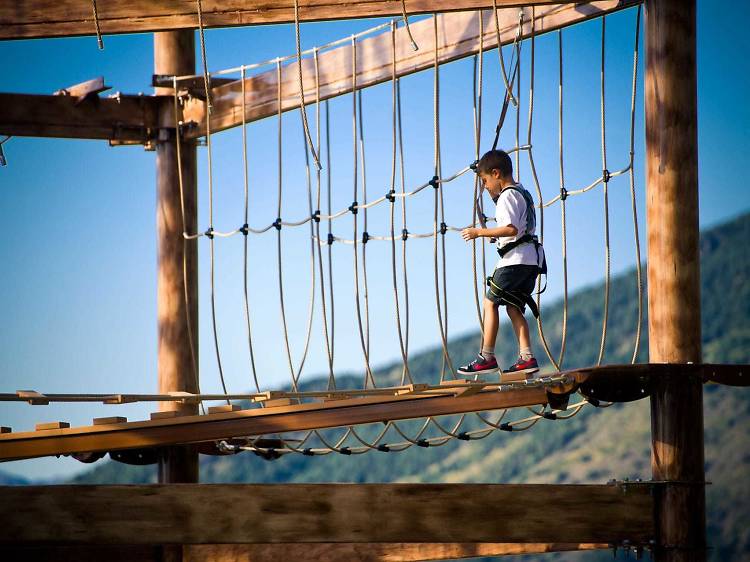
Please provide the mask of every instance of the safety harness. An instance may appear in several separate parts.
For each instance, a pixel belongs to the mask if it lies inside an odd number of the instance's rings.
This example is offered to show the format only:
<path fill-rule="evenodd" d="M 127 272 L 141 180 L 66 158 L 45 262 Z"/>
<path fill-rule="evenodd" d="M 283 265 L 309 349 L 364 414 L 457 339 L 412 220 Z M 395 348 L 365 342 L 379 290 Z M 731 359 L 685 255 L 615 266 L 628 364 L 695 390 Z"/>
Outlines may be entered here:
<path fill-rule="evenodd" d="M 526 216 L 526 233 L 516 240 L 497 248 L 498 254 L 502 258 L 513 249 L 524 244 L 533 243 L 536 251 L 538 275 L 547 275 L 546 256 L 543 256 L 541 267 L 539 263 L 539 250 L 542 245 L 537 236 L 527 233 L 536 226 L 536 219 L 533 200 L 529 192 L 520 186 L 509 186 L 504 189 L 511 189 L 522 195 L 527 205 Z M 490 292 L 504 303 L 514 306 L 522 310 L 524 304 L 528 305 L 534 317 L 539 317 L 539 312 L 536 303 L 531 296 L 520 291 L 511 291 L 503 289 L 495 284 L 492 277 L 487 277 L 487 284 Z M 545 286 L 539 291 L 539 295 L 546 290 L 546 280 Z"/>

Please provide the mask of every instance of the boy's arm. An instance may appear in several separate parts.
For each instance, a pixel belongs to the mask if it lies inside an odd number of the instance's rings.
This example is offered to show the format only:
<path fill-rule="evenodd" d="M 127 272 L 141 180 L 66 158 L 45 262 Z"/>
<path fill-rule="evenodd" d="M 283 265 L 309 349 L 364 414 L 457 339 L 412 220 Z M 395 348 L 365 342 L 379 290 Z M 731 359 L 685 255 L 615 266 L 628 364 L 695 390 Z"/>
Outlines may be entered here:
<path fill-rule="evenodd" d="M 496 238 L 507 237 L 512 237 L 518 235 L 518 229 L 512 225 L 492 228 L 475 228 L 473 227 L 464 229 L 461 233 L 463 239 L 468 241 L 480 237 Z"/>

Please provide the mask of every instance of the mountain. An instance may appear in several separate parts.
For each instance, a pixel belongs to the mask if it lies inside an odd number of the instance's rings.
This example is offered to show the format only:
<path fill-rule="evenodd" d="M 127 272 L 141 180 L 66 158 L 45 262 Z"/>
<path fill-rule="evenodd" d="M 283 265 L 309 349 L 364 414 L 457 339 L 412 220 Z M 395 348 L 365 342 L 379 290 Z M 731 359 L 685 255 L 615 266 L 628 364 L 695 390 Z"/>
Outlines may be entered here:
<path fill-rule="evenodd" d="M 441 447 L 413 448 L 401 453 L 374 452 L 358 456 L 329 455 L 321 458 L 290 454 L 271 463 L 249 453 L 228 457 L 202 457 L 200 474 L 203 482 L 410 482 L 601 483 L 613 478 L 650 479 L 650 429 L 648 400 L 605 408 L 584 407 L 574 419 L 553 421 L 543 420 L 527 431 L 515 433 L 496 432 L 481 440 L 468 442 L 454 440 Z M 750 389 L 707 385 L 704 392 L 706 470 L 712 485 L 707 487 L 709 556 L 713 560 L 739 560 L 750 555 Z M 703 349 L 705 362 L 750 363 L 750 262 L 747 243 L 750 238 L 750 213 L 701 233 L 701 254 Z M 565 366 L 594 365 L 599 350 L 603 304 L 603 284 L 583 289 L 570 297 Z M 630 362 L 637 321 L 637 284 L 634 270 L 612 278 L 605 363 Z M 139 483 L 155 481 L 155 468 L 101 462 L 90 471 L 73 479 L 74 483 Z M 416 381 L 434 380 L 442 365 L 439 348 L 410 357 L 410 369 Z M 558 353 L 563 309 L 560 301 L 544 307 L 545 333 L 554 354 Z M 472 333 L 450 340 L 449 349 L 455 364 L 470 360 L 476 352 L 478 334 Z M 539 560 L 610 560 L 611 552 L 547 555 Z M 375 373 L 396 382 L 401 372 L 400 364 L 385 365 Z M 515 351 L 507 343 L 500 346 L 499 361 L 507 364 Z M 647 359 L 646 313 L 638 361 Z M 357 386 L 362 376 L 342 378 L 342 385 Z M 542 356 L 540 344 L 535 340 L 536 351 Z M 309 386 L 325 385 L 324 378 Z M 527 562 L 535 557 L 516 557 Z M 478 427 L 471 419 L 468 427 Z"/>

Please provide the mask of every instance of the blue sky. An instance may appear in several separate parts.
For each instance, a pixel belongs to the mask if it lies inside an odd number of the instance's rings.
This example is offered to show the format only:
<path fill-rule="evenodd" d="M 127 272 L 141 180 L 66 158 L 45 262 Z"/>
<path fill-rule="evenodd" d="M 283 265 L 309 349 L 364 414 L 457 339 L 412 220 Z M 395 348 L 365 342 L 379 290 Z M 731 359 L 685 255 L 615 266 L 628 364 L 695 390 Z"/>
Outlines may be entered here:
<path fill-rule="evenodd" d="M 9 165 L 0 169 L 0 219 L 6 232 L 0 250 L 4 273 L 0 304 L 5 320 L 0 327 L 0 377 L 3 393 L 27 388 L 50 392 L 151 392 L 156 390 L 156 266 L 154 153 L 135 147 L 111 148 L 101 141 L 13 138 L 4 145 Z M 731 4 L 733 18 L 716 18 L 730 3 L 699 0 L 698 72 L 701 227 L 715 224 L 750 208 L 750 198 L 743 172 L 748 147 L 750 42 L 741 25 L 750 15 L 747 3 Z M 94 37 L 0 43 L 0 59 L 4 61 L 0 92 L 47 93 L 103 74 L 114 91 L 149 94 L 153 62 L 152 35 L 105 36 L 105 51 L 98 51 Z M 582 187 L 601 174 L 599 87 L 600 20 L 565 29 L 565 179 L 568 190 Z M 260 378 L 268 389 L 289 382 L 281 331 L 276 273 L 276 231 L 250 238 L 250 301 Z M 229 390 L 248 391 L 251 383 L 242 301 L 242 238 L 216 241 L 217 320 L 222 360 Z M 630 91 L 635 9 L 607 17 L 606 62 L 608 168 L 617 170 L 627 164 Z M 537 39 L 534 133 L 534 153 L 545 201 L 559 191 L 557 107 L 557 34 Z M 472 64 L 469 58 L 440 69 L 443 175 L 450 175 L 473 160 Z M 569 279 L 572 290 L 602 280 L 604 273 L 602 188 L 568 200 Z M 402 80 L 406 186 L 410 189 L 432 177 L 432 71 L 427 71 Z M 293 53 L 294 30 L 292 25 L 207 31 L 208 68 L 213 71 Z M 389 243 L 375 241 L 367 246 L 373 365 L 385 364 L 399 357 L 394 320 Z M 311 278 L 308 231 L 304 228 L 283 230 L 285 298 L 294 363 L 298 365 L 305 340 Z M 242 136 L 237 128 L 214 136 L 214 228 L 230 231 L 243 223 Z M 268 119 L 248 126 L 251 226 L 268 225 L 276 218 L 276 120 Z M 387 192 L 390 172 L 390 87 L 386 84 L 362 92 L 368 200 Z M 409 247 L 411 351 L 439 345 L 434 296 L 431 240 L 411 240 Z M 336 314 L 336 372 L 362 372 L 363 363 L 354 314 L 352 246 L 334 247 Z M 453 232 L 447 237 L 449 336 L 478 328 L 471 287 L 470 248 Z M 153 406 L 37 406 L 0 404 L 0 424 L 28 430 L 37 422 L 64 419 L 75 425 L 88 424 L 92 417 L 117 414 L 143 420 Z M 332 176 L 334 211 L 352 203 L 351 97 L 347 96 L 330 102 L 333 163 L 324 170 Z M 284 220 L 295 220 L 308 214 L 302 136 L 298 112 L 284 115 Z M 628 182 L 623 176 L 610 183 L 612 273 L 632 267 L 635 259 Z M 203 391 L 220 390 L 211 331 L 208 244 L 200 240 L 201 378 Z M 482 149 L 490 146 L 501 95 L 496 51 L 486 53 Z M 545 240 L 551 272 L 546 303 L 561 297 L 559 206 L 545 212 Z M 372 27 L 383 20 L 360 20 L 302 25 L 303 49 Z M 446 223 L 457 226 L 470 222 L 472 181 L 468 176 L 445 186 Z M 636 184 L 642 245 L 645 249 L 642 69 L 640 65 L 636 109 Z M 32 477 L 54 477 L 86 468 L 65 458 L 3 464 L 0 469 Z M 317 289 L 312 335 L 303 378 L 327 372 Z M 409 231 L 426 232 L 432 230 L 432 192 L 408 200 Z M 200 227 L 208 227 L 206 149 L 199 149 Z M 521 88 L 522 140 L 528 111 L 529 43 L 523 44 Z M 386 206 L 368 213 L 370 234 L 387 234 L 390 225 Z M 510 113 L 500 145 L 512 147 L 515 113 Z M 351 238 L 351 216 L 335 222 L 336 235 Z M 520 181 L 533 188 L 525 157 L 521 157 Z M 499 346 L 512 345 L 508 328 L 501 332 Z M 315 114 L 308 112 L 315 132 Z"/>

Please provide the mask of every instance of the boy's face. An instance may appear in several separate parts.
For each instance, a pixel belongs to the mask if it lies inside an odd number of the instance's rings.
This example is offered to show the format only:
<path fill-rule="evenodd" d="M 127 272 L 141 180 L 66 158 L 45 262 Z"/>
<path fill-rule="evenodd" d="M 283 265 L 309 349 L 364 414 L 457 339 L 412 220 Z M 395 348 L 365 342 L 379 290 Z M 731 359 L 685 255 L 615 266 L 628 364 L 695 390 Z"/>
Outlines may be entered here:
<path fill-rule="evenodd" d="M 482 187 L 488 191 L 492 195 L 499 194 L 502 189 L 500 172 L 496 169 L 493 169 L 488 172 L 479 172 L 479 176 Z"/>

